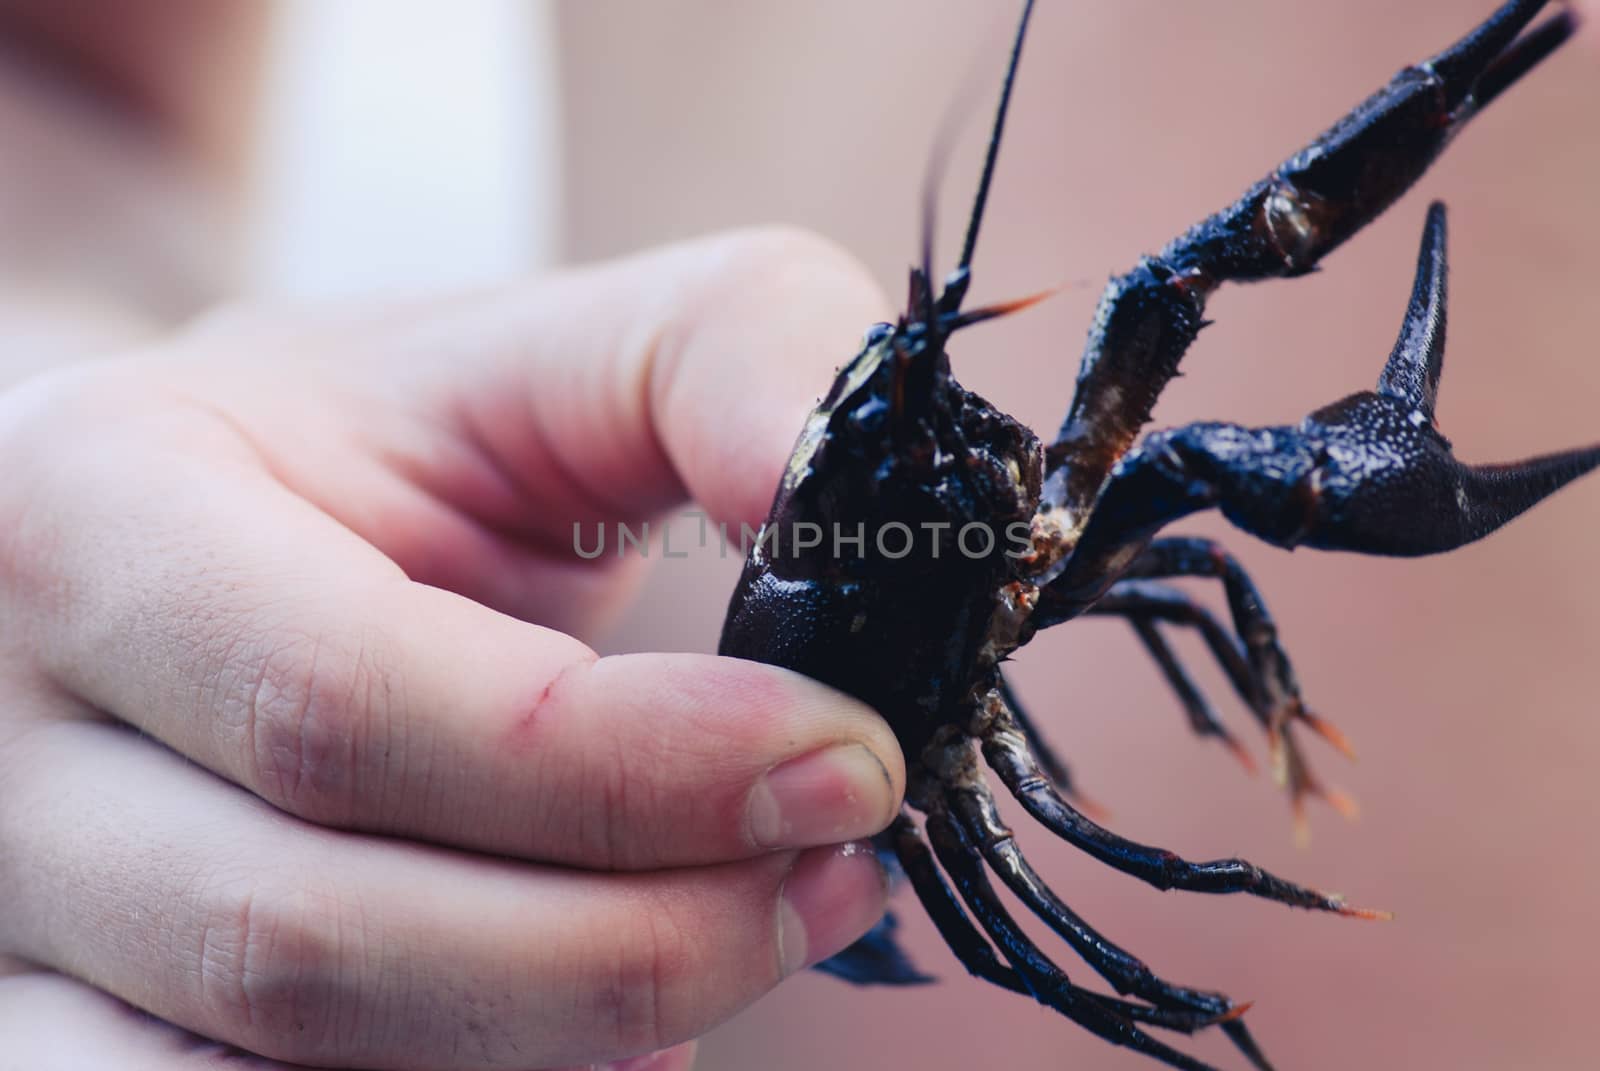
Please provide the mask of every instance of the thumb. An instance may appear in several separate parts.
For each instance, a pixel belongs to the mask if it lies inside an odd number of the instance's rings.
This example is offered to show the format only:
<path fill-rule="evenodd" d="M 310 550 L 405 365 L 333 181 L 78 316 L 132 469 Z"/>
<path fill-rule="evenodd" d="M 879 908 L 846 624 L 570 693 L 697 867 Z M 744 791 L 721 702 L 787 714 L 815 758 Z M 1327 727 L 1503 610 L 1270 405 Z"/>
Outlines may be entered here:
<path fill-rule="evenodd" d="M 408 576 L 547 623 L 567 620 L 550 607 L 583 605 L 598 613 L 617 595 L 616 558 L 589 564 L 573 554 L 574 524 L 641 521 L 692 497 L 722 522 L 756 522 L 763 518 L 805 415 L 887 304 L 865 269 L 836 246 L 794 229 L 767 228 L 711 237 L 477 293 L 403 301 L 349 303 L 313 310 L 249 309 L 211 317 L 163 352 L 172 391 L 205 403 L 244 433 L 274 477 L 395 561 Z"/>
<path fill-rule="evenodd" d="M 452 379 L 450 388 L 432 394 L 431 404 L 447 412 L 468 413 L 484 444 L 507 469 L 518 474 L 566 538 L 572 521 L 643 518 L 692 498 L 720 520 L 753 522 L 762 519 L 805 416 L 841 365 L 856 353 L 864 329 L 884 317 L 887 301 L 863 268 L 839 248 L 806 232 L 764 228 L 693 241 L 534 282 L 488 299 L 480 315 L 486 331 L 486 376 Z"/>

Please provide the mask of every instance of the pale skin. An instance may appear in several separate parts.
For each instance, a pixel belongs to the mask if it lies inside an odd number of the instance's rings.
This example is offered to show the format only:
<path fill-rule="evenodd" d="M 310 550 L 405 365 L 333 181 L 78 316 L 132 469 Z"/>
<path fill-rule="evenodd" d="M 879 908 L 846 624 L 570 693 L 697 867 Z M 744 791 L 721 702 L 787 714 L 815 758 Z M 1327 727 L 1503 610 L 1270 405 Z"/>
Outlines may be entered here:
<path fill-rule="evenodd" d="M 176 329 L 141 324 L 138 345 L 96 333 L 90 351 L 115 355 L 33 375 L 0 393 L 0 858 L 0 987 L 0 1038 L 21 1067 L 174 1069 L 233 1066 L 403 1068 L 688 1067 L 693 1039 L 795 971 L 845 946 L 880 916 L 885 889 L 871 856 L 834 848 L 880 830 L 896 810 L 905 775 L 898 747 L 877 714 L 807 681 L 770 668 L 693 654 L 597 657 L 584 641 L 625 606 L 639 563 L 582 563 L 571 551 L 571 521 L 639 520 L 693 499 L 717 520 L 758 522 L 809 404 L 886 302 L 862 269 L 833 246 L 793 231 L 760 231 L 715 238 L 481 294 L 340 309 L 229 309 Z M 180 85 L 154 93 L 201 157 L 234 167 L 221 124 L 180 102 L 216 98 Z M 5 353 L 7 366 L 38 368 L 31 353 Z"/>
<path fill-rule="evenodd" d="M 4 705 L 0 717 L 0 949 L 212 1039 L 296 1065 L 383 1068 L 553 1067 L 631 1056 L 692 1039 L 790 974 L 846 946 L 881 914 L 885 888 L 873 855 L 827 847 L 878 832 L 893 816 L 904 780 L 899 748 L 876 714 L 803 678 L 763 666 L 701 655 L 597 656 L 580 640 L 625 597 L 636 568 L 575 558 L 572 520 L 641 520 L 691 498 L 730 522 L 759 520 L 814 390 L 857 326 L 882 314 L 880 294 L 850 261 L 817 239 L 775 230 L 710 239 L 493 293 L 373 308 L 217 314 L 136 353 L 32 379 L 0 397 Z M 27 975 L 0 988 L 0 1035 L 40 1052 L 27 1066 L 83 1066 L 86 1055 L 51 1064 L 53 1047 L 94 1044 L 178 1068 L 190 1043 L 71 983 Z"/>
<path fill-rule="evenodd" d="M 4 266 L 27 283 L 0 320 L 0 694 L 0 1033 L 6 1058 L 31 1068 L 187 1069 L 214 1066 L 408 1068 L 688 1067 L 694 1038 L 792 973 L 848 944 L 882 914 L 884 878 L 871 855 L 837 849 L 884 826 L 904 784 L 900 752 L 877 714 L 793 674 L 699 654 L 600 658 L 583 642 L 624 606 L 643 561 L 584 562 L 572 551 L 572 521 L 641 521 L 693 498 L 720 521 L 758 523 L 817 386 L 886 306 L 874 282 L 838 248 L 794 231 L 728 235 L 478 294 L 309 309 L 231 307 L 173 327 L 102 291 L 39 286 L 23 256 Z M 171 146 L 225 162 L 213 127 L 169 105 Z M 1 192 L 70 231 L 78 214 L 45 183 Z M 75 122 L 82 114 L 13 110 L 10 124 Z M 172 0 L 169 18 L 233 10 Z M 123 183 L 118 195 L 137 203 L 162 191 Z"/>

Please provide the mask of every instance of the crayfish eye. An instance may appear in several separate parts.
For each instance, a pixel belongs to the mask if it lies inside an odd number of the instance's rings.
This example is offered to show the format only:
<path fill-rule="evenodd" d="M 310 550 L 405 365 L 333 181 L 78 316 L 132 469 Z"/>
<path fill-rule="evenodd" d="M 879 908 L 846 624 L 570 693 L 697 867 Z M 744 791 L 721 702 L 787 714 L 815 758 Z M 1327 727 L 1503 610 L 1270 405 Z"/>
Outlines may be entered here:
<path fill-rule="evenodd" d="M 864 334 L 864 346 L 869 348 L 885 341 L 892 335 L 894 329 L 892 325 L 886 322 L 881 322 L 871 325 Z"/>

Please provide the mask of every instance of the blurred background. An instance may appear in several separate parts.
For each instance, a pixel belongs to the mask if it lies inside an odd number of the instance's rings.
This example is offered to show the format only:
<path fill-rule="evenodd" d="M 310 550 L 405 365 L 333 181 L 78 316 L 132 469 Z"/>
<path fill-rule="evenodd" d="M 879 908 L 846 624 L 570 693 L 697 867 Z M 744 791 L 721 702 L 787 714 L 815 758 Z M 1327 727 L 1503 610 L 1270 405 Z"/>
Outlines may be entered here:
<path fill-rule="evenodd" d="M 894 295 L 916 247 L 917 191 L 935 129 L 957 93 L 977 98 L 945 183 L 937 247 L 949 257 L 958 240 L 1010 29 L 1011 7 L 938 0 L 438 2 L 128 3 L 155 44 L 131 65 L 91 46 L 115 19 L 68 19 L 46 2 L 7 1 L 0 115 L 0 164 L 0 344 L 11 369 L 121 344 L 232 294 L 309 296 L 470 284 L 748 223 L 790 221 L 829 235 L 863 259 Z M 1590 1068 L 1600 893 L 1600 483 L 1579 484 L 1491 539 L 1446 557 L 1403 562 L 1271 549 L 1204 517 L 1177 528 L 1224 538 L 1254 573 L 1275 612 L 1310 703 L 1354 738 L 1359 764 L 1312 743 L 1317 769 L 1363 804 L 1357 823 L 1314 809 L 1311 847 L 1294 847 L 1286 804 L 1265 775 L 1249 780 L 1218 746 L 1197 741 L 1125 625 L 1084 621 L 1041 636 L 1017 661 L 1017 685 L 1119 832 L 1202 859 L 1239 853 L 1283 874 L 1397 912 L 1389 925 L 1314 916 L 1255 900 L 1158 893 L 1062 847 L 1017 815 L 1018 834 L 1037 866 L 1077 911 L 1171 979 L 1255 1000 L 1251 1027 L 1283 1067 Z M 1063 294 L 1025 314 L 963 334 L 954 362 L 964 383 L 1045 432 L 1069 400 L 1083 333 L 1104 279 L 1226 201 L 1405 64 L 1433 53 L 1488 12 L 1488 0 L 1044 3 L 1035 17 L 977 263 L 974 300 L 1004 299 L 1066 281 Z M 1157 409 L 1158 425 L 1207 418 L 1278 424 L 1375 381 L 1404 309 L 1426 201 L 1451 205 L 1452 317 L 1440 422 L 1468 461 L 1503 461 L 1600 437 L 1600 350 L 1589 305 L 1600 238 L 1600 47 L 1568 47 L 1476 120 L 1417 189 L 1310 278 L 1223 290 L 1207 310 L 1214 320 Z M 1032 1004 L 966 978 L 907 896 L 899 910 L 917 960 L 944 984 L 902 993 L 853 989 L 819 976 L 797 978 L 708 1038 L 699 1065 L 707 1071 L 1064 1066 L 1128 1071 L 1147 1066 Z M 607 650 L 713 649 L 737 563 L 708 554 L 658 567 L 636 612 L 600 644 Z M 1261 757 L 1247 717 L 1191 642 L 1177 640 L 1228 720 Z M 1217 1038 L 1188 1048 L 1227 1067 L 1241 1064 Z M 67 78 L 33 56 L 78 55 Z M 136 109 L 108 109 L 107 86 Z"/>

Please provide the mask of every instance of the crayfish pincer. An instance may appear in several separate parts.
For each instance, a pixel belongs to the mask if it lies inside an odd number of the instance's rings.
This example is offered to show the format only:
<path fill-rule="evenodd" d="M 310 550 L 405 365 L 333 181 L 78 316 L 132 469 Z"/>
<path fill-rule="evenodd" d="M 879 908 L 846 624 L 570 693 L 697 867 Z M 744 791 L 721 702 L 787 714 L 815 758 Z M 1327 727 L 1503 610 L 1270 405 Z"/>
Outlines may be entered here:
<path fill-rule="evenodd" d="M 1004 682 L 1000 664 L 1039 630 L 1090 613 L 1128 619 L 1183 704 L 1195 731 L 1240 751 L 1156 626 L 1194 628 L 1263 729 L 1297 815 L 1309 795 L 1342 803 L 1311 774 L 1294 734 L 1307 729 L 1344 748 L 1339 732 L 1310 713 L 1261 594 L 1233 557 L 1209 540 L 1160 535 L 1171 521 L 1209 507 L 1268 543 L 1389 555 L 1438 554 L 1482 537 L 1600 463 L 1600 446 L 1491 467 L 1461 464 L 1438 428 L 1435 405 L 1443 359 L 1447 290 L 1445 209 L 1436 203 L 1426 214 L 1414 286 L 1398 340 L 1376 384 L 1284 427 L 1251 428 L 1210 421 L 1139 437 L 1157 398 L 1201 327 L 1207 298 L 1224 282 L 1303 275 L 1400 197 L 1470 119 L 1573 35 L 1576 20 L 1565 11 L 1533 25 L 1546 0 L 1510 0 L 1458 43 L 1402 72 L 1236 200 L 1109 283 L 1090 330 L 1068 416 L 1050 444 L 955 381 L 946 344 L 956 332 L 1029 302 L 963 310 L 971 262 L 1032 3 L 1022 13 L 963 250 L 955 270 L 935 286 L 925 219 L 922 260 L 911 272 L 907 307 L 896 323 L 875 325 L 808 420 L 732 598 L 719 651 L 795 669 L 870 703 L 890 722 L 908 759 L 907 808 L 881 839 L 957 958 L 972 974 L 1045 1004 L 1104 1038 L 1180 1068 L 1206 1068 L 1150 1032 L 1221 1029 L 1257 1069 L 1270 1066 L 1228 996 L 1166 981 L 1080 918 L 1031 867 L 997 810 L 985 764 L 1037 823 L 1108 865 L 1164 889 L 1252 895 L 1315 911 L 1375 916 L 1238 859 L 1196 863 L 1116 836 L 1076 809 L 1068 775 Z M 927 980 L 900 951 L 889 921 L 823 968 L 859 983 L 910 984 Z M 1116 997 L 1079 986 L 1018 926 L 991 882 L 994 875 L 1116 991 Z M 1220 581 L 1231 608 L 1231 629 L 1165 581 L 1184 576 Z"/>

